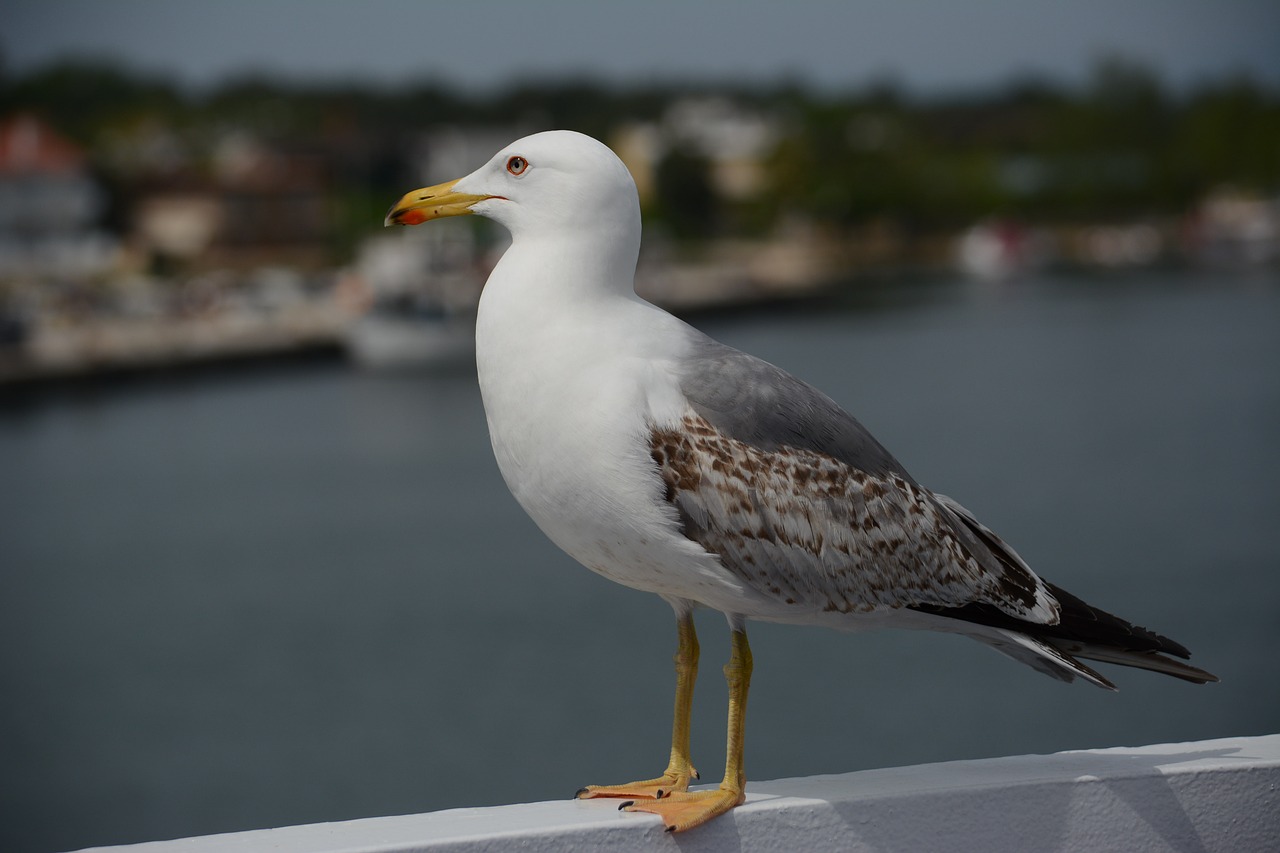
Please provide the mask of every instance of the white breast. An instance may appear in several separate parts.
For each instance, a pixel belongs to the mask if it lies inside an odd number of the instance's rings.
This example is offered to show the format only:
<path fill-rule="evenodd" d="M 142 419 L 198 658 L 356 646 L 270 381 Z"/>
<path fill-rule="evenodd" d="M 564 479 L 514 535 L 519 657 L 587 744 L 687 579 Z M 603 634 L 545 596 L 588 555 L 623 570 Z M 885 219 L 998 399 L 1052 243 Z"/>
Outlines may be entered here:
<path fill-rule="evenodd" d="M 680 347 L 679 322 L 634 298 L 608 293 L 584 294 L 573 300 L 547 299 L 552 283 L 506 278 L 503 265 L 493 274 L 482 296 L 477 324 L 477 367 L 494 453 L 502 475 L 516 499 L 550 539 L 582 564 L 618 583 L 668 596 L 695 600 L 726 610 L 741 589 L 712 556 L 680 533 L 675 511 L 663 499 L 663 485 L 650 453 L 648 436 L 652 422 L 674 420 L 683 404 L 669 360 L 638 348 Z M 638 335 L 637 324 L 649 327 Z"/>

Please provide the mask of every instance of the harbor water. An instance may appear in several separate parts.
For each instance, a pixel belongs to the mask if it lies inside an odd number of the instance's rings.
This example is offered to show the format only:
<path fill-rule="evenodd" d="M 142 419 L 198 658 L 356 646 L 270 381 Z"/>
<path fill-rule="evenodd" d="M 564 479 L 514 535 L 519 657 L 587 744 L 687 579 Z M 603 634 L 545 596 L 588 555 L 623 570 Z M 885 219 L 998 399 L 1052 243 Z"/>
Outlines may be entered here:
<path fill-rule="evenodd" d="M 332 359 L 0 392 L 0 849 L 28 853 L 283 825 L 572 796 L 581 785 L 653 777 L 666 765 L 673 685 L 674 622 L 664 602 L 595 577 L 548 543 L 510 497 L 491 458 L 479 394 L 470 371 L 369 371 Z M 765 779 L 964 758 L 1280 732 L 1280 275 L 1183 271 L 1103 276 L 1044 275 L 997 285 L 938 280 L 863 286 L 823 303 L 696 318 L 696 326 L 810 380 L 856 414 L 923 484 L 957 499 L 1010 542 L 1037 572 L 1094 604 L 1177 639 L 1224 682 L 1200 687 L 1145 672 L 1103 666 L 1120 693 L 1052 681 L 963 638 L 895 632 L 856 634 L 771 625 L 750 626 L 756 666 L 746 733 L 748 778 Z M 724 619 L 699 613 L 703 668 L 695 697 L 694 758 L 706 781 L 718 780 L 724 756 Z"/>

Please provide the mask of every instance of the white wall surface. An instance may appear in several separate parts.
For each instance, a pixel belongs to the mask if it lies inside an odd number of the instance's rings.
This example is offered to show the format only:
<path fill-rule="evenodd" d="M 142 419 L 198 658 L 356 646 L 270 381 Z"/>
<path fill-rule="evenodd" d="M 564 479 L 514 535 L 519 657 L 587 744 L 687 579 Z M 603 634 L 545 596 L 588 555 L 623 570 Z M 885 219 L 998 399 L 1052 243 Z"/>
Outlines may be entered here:
<path fill-rule="evenodd" d="M 748 784 L 748 802 L 725 817 L 679 836 L 666 835 L 657 816 L 623 813 L 609 800 L 551 802 L 469 809 L 256 831 L 98 849 L 118 853 L 409 853 L 413 851 L 518 851 L 569 853 L 576 851 L 862 851 L 866 853 L 1048 851 L 1077 851 L 1271 853 L 1280 850 L 1280 734 L 1185 743 L 953 762 Z"/>

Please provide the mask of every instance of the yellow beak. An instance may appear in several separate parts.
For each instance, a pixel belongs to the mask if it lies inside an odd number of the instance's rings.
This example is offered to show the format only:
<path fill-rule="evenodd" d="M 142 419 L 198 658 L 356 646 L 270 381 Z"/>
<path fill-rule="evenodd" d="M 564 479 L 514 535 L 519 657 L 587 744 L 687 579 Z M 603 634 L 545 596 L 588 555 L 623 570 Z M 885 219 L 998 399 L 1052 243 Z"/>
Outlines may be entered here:
<path fill-rule="evenodd" d="M 452 216 L 471 214 L 471 206 L 492 196 L 454 192 L 452 188 L 459 181 L 456 180 L 412 191 L 403 196 L 391 209 L 384 220 L 384 226 L 399 225 L 416 225 L 429 220 Z"/>

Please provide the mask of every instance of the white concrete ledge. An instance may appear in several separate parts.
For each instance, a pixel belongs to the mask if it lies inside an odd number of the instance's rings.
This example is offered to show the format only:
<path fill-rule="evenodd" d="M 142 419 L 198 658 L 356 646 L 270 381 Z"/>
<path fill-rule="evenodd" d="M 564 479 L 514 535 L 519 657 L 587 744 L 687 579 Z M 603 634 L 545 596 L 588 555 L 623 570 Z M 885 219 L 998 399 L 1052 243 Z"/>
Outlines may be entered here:
<path fill-rule="evenodd" d="M 608 800 L 564 801 L 469 809 L 283 828 L 98 849 L 134 853 L 257 853 L 407 853 L 419 851 L 629 851 L 636 850 L 777 851 L 1070 851 L 1154 851 L 1243 853 L 1280 850 L 1280 734 L 1266 736 L 945 763 L 748 784 L 748 803 L 723 818 L 679 836 L 666 835 L 656 816 L 621 813 Z"/>

